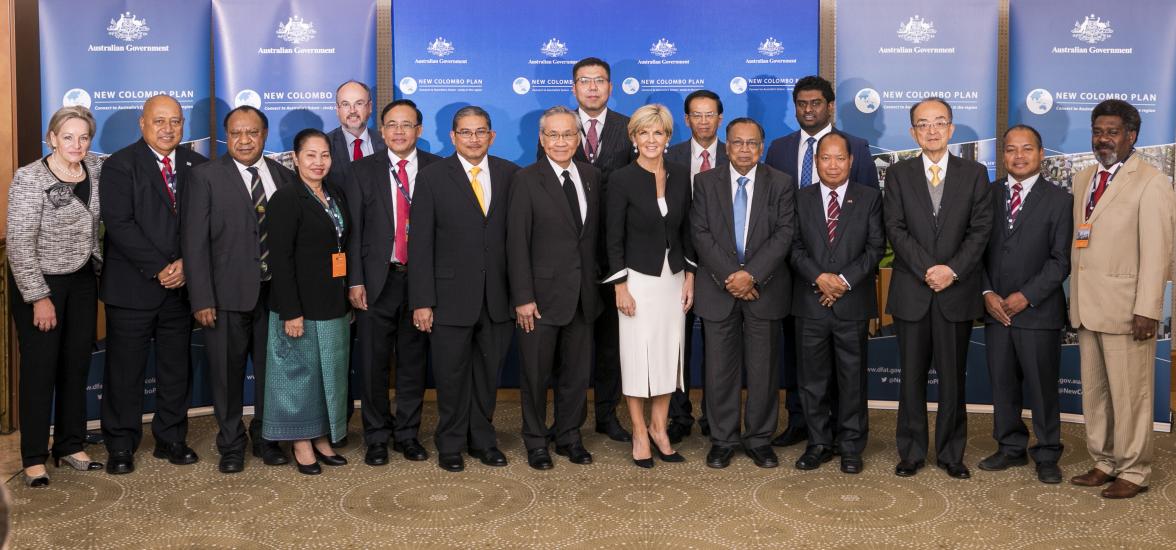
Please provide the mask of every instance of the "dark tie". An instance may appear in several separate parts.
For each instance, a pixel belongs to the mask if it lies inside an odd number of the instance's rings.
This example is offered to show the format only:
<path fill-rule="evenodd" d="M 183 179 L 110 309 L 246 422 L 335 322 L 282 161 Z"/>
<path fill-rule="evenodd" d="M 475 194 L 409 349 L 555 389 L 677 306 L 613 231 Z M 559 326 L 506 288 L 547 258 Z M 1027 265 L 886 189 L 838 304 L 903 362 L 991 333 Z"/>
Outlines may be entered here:
<path fill-rule="evenodd" d="M 398 160 L 396 176 L 399 183 L 397 192 L 395 194 L 395 216 L 394 253 L 395 261 L 402 264 L 407 264 L 407 247 L 410 206 L 409 200 L 406 195 L 409 191 L 409 185 L 406 168 L 409 160 Z"/>
<path fill-rule="evenodd" d="M 1011 188 L 1013 193 L 1009 203 L 1009 214 L 1008 218 L 1009 224 L 1009 228 L 1011 229 L 1020 211 L 1020 208 L 1022 204 L 1022 198 L 1021 194 L 1023 187 L 1021 183 L 1017 181 Z"/>
<path fill-rule="evenodd" d="M 587 133 L 586 146 L 586 155 L 589 161 L 593 163 L 598 152 L 599 140 L 599 135 L 597 129 L 598 120 L 594 119 L 589 119 L 590 127 Z"/>
<path fill-rule="evenodd" d="M 163 165 L 161 172 L 167 193 L 170 199 L 170 206 L 173 212 L 176 210 L 176 176 L 171 165 L 169 157 L 164 156 L 161 161 Z"/>
<path fill-rule="evenodd" d="M 574 184 L 570 177 L 570 173 L 567 169 L 562 172 L 562 185 L 564 193 L 570 207 L 577 233 L 580 234 L 583 228 L 583 222 L 579 202 L 578 195 Z"/>
<path fill-rule="evenodd" d="M 838 202 L 838 196 L 836 190 L 830 190 L 829 199 L 827 210 L 827 235 L 829 243 L 832 244 L 834 240 L 841 209 Z"/>
<path fill-rule="evenodd" d="M 267 199 L 259 172 L 256 167 L 248 167 L 247 170 L 251 175 L 250 189 L 258 224 L 259 236 L 259 250 L 261 281 L 270 281 L 271 275 L 268 270 L 268 248 L 266 243 L 267 235 L 266 213 Z"/>
<path fill-rule="evenodd" d="M 1099 173 L 1099 180 L 1096 188 L 1092 194 L 1087 206 L 1085 214 L 1088 219 L 1093 212 L 1099 200 L 1104 193 L 1107 187 L 1108 181 L 1111 175 L 1109 171 L 1101 170 Z"/>
<path fill-rule="evenodd" d="M 802 163 L 800 188 L 806 187 L 812 183 L 813 162 L 814 148 L 814 142 L 816 141 L 814 137 L 808 137 L 806 141 L 807 145 L 806 151 Z"/>
<path fill-rule="evenodd" d="M 353 142 L 352 160 L 354 161 L 359 160 L 364 157 L 361 147 L 363 140 L 360 138 L 356 138 Z"/>

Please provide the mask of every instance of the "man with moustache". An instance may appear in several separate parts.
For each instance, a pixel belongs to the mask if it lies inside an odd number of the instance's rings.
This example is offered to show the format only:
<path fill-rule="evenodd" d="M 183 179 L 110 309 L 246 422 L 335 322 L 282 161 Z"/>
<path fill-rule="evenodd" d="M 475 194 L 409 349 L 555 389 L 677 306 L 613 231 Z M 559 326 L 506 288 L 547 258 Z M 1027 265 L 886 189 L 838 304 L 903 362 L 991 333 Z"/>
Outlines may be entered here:
<path fill-rule="evenodd" d="M 357 252 L 349 255 L 349 299 L 357 314 L 358 336 L 364 442 L 366 446 L 365 463 L 374 466 L 387 465 L 389 439 L 395 450 L 411 461 L 427 460 L 428 453 L 418 440 L 426 378 L 428 337 L 412 326 L 412 313 L 408 304 L 408 240 L 410 209 L 418 175 L 422 169 L 442 159 L 415 147 L 422 133 L 423 115 L 411 100 L 401 99 L 389 103 L 380 114 L 380 133 L 388 147 L 386 151 L 356 160 L 349 171 L 346 188 L 353 226 L 348 249 Z M 392 414 L 389 398 L 389 362 L 394 354 L 396 361 L 396 416 Z"/>
<path fill-rule="evenodd" d="M 1176 199 L 1167 178 L 1133 151 L 1142 122 L 1136 107 L 1122 100 L 1104 100 L 1091 111 L 1092 146 L 1097 162 L 1073 176 L 1073 218 L 1076 231 L 1071 256 L 1070 289 L 1070 322 L 1078 330 L 1087 450 L 1096 463 L 1087 473 L 1070 478 L 1074 485 L 1096 487 L 1112 482 L 1100 495 L 1111 499 L 1130 498 L 1148 490 L 1153 452 L 1154 366 L 1157 334 L 1162 313 L 1165 281 L 1169 279 L 1176 211 Z"/>
<path fill-rule="evenodd" d="M 557 452 L 576 464 L 590 464 L 593 458 L 583 445 L 580 429 L 586 418 L 586 397 L 590 374 L 593 323 L 603 310 L 596 283 L 600 276 L 595 256 L 599 229 L 599 171 L 587 163 L 572 160 L 579 145 L 578 117 L 563 105 L 547 109 L 539 120 L 541 143 L 546 159 L 517 171 L 511 182 L 507 244 L 511 300 L 516 314 L 522 378 L 520 385 L 524 442 L 530 467 L 543 471 L 554 467 L 548 451 L 546 417 L 549 380 L 554 381 L 554 435 Z"/>
<path fill-rule="evenodd" d="M 511 312 L 507 274 L 506 241 L 509 183 L 518 166 L 487 153 L 495 138 L 488 113 L 478 106 L 466 106 L 455 112 L 450 136 L 457 152 L 419 172 L 411 212 L 411 246 L 409 250 L 409 300 L 415 328 L 429 334 L 438 398 L 438 424 L 435 437 L 440 468 L 453 472 L 464 470 L 463 449 L 487 466 L 507 466 L 506 456 L 497 448 L 497 439 L 492 421 L 495 407 L 497 382 L 511 339 Z"/>
<path fill-rule="evenodd" d="M 954 130 L 951 107 L 943 98 L 933 97 L 918 102 L 910 109 L 911 135 L 921 148 L 921 155 L 895 163 L 887 172 L 883 204 L 886 232 L 895 254 L 887 310 L 895 319 L 901 367 L 901 382 L 896 441 L 900 460 L 894 471 L 900 477 L 914 476 L 924 465 L 928 450 L 926 391 L 928 371 L 934 367 L 939 377 L 935 436 L 937 465 L 953 478 L 970 479 L 970 471 L 963 462 L 966 439 L 965 383 L 967 350 L 973 321 L 984 313 L 980 291 L 983 270 L 981 263 L 993 223 L 987 171 L 983 165 L 948 154 L 948 144 Z"/>
<path fill-rule="evenodd" d="M 192 322 L 186 291 L 180 240 L 180 213 L 183 194 L 194 167 L 209 161 L 206 157 L 179 145 L 183 133 L 184 117 L 180 103 L 168 95 L 157 95 L 145 101 L 139 122 L 143 138 L 111 155 L 104 163 L 100 184 L 105 258 L 99 296 L 105 304 L 107 341 L 101 408 L 103 439 L 110 455 L 105 466 L 111 475 L 134 472 L 133 454 L 141 441 L 144 385 L 149 349 L 155 344 L 155 411 L 151 429 L 155 440 L 154 456 L 178 465 L 194 464 L 199 457 L 186 443 L 191 374 L 190 349 Z"/>
<path fill-rule="evenodd" d="M 368 126 L 372 111 L 371 91 L 369 85 L 353 80 L 348 80 L 339 86 L 335 92 L 336 112 L 340 125 L 328 133 L 332 163 L 329 175 L 330 179 L 342 185 L 353 162 L 380 152 L 387 148 L 381 133 L 370 133 Z"/>
<path fill-rule="evenodd" d="M 254 376 L 254 414 L 249 429 L 254 454 L 268 465 L 288 464 L 288 458 L 276 442 L 261 439 L 261 428 L 264 415 L 264 388 L 269 307 L 268 295 L 271 276 L 268 263 L 266 212 L 269 197 L 280 187 L 296 182 L 297 175 L 277 162 L 262 156 L 269 123 L 263 112 L 250 106 L 241 106 L 229 111 L 224 121 L 228 154 L 198 166 L 193 172 L 183 203 L 181 233 L 184 267 L 193 318 L 204 328 L 205 347 L 210 371 L 214 411 L 219 430 L 216 443 L 220 455 L 219 470 L 227 474 L 243 471 L 246 433 L 242 420 L 243 390 L 247 360 L 252 360 Z"/>

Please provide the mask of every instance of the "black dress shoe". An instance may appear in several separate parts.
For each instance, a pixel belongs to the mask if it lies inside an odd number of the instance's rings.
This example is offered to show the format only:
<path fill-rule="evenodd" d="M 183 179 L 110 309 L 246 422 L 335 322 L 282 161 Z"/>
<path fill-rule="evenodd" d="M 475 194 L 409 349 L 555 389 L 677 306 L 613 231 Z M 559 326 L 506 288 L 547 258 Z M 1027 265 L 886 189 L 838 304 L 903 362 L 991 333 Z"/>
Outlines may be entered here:
<path fill-rule="evenodd" d="M 970 470 L 962 463 L 949 463 L 941 461 L 937 461 L 937 467 L 941 468 L 951 477 L 958 479 L 970 479 Z"/>
<path fill-rule="evenodd" d="M 428 459 L 429 454 L 416 438 L 394 442 L 393 446 L 393 450 L 403 454 L 404 458 L 411 461 L 423 461 Z"/>
<path fill-rule="evenodd" d="M 285 453 L 277 442 L 262 439 L 257 443 L 253 445 L 252 451 L 254 456 L 261 458 L 266 465 L 272 466 L 288 464 L 289 460 Z"/>
<path fill-rule="evenodd" d="M 128 474 L 133 472 L 135 468 L 133 460 L 133 454 L 129 451 L 124 450 L 111 452 L 108 458 L 105 466 L 108 474 L 115 475 Z"/>
<path fill-rule="evenodd" d="M 663 453 L 658 446 L 650 434 L 649 439 L 651 447 L 656 454 L 663 462 L 672 463 L 678 463 L 685 462 L 685 458 L 681 454 L 676 451 L 670 454 Z"/>
<path fill-rule="evenodd" d="M 341 455 L 336 454 L 334 455 L 326 455 L 320 452 L 317 448 L 312 446 L 315 455 L 319 462 L 331 466 L 340 466 L 348 464 L 347 459 Z"/>
<path fill-rule="evenodd" d="M 333 448 L 341 448 L 347 446 L 349 442 L 347 433 L 339 440 L 330 442 L 330 446 Z"/>
<path fill-rule="evenodd" d="M 606 434 L 612 440 L 620 442 L 631 442 L 632 438 L 631 434 L 621 426 L 616 420 L 606 424 L 597 424 L 595 430 L 598 433 Z"/>
<path fill-rule="evenodd" d="M 218 468 L 221 473 L 229 474 L 242 472 L 244 469 L 244 457 L 242 451 L 236 450 L 222 453 L 219 462 Z"/>
<path fill-rule="evenodd" d="M 178 465 L 188 465 L 198 462 L 198 457 L 194 450 L 189 447 L 183 442 L 157 442 L 153 454 L 154 457 L 168 460 L 171 464 Z"/>
<path fill-rule="evenodd" d="M 1056 462 L 1050 461 L 1037 462 L 1036 469 L 1037 475 L 1040 482 L 1050 484 L 1057 484 L 1062 482 L 1062 473 Z"/>
<path fill-rule="evenodd" d="M 684 423 L 676 422 L 671 421 L 671 422 L 667 428 L 667 433 L 671 444 L 676 444 L 681 443 L 682 439 L 690 435 L 692 430 L 691 426 Z"/>
<path fill-rule="evenodd" d="M 729 466 L 732 457 L 735 450 L 731 447 L 725 447 L 713 445 L 709 451 L 706 458 L 706 464 L 708 467 L 721 469 Z"/>
<path fill-rule="evenodd" d="M 1024 455 L 1017 457 L 1010 456 L 998 451 L 979 462 L 978 466 L 981 470 L 990 471 L 1002 471 L 1010 467 L 1017 466 L 1023 466 L 1028 464 L 1028 458 Z"/>
<path fill-rule="evenodd" d="M 772 449 L 770 445 L 764 445 L 755 448 L 745 449 L 745 454 L 752 459 L 756 466 L 763 468 L 776 468 L 779 464 L 778 457 Z"/>
<path fill-rule="evenodd" d="M 806 428 L 802 428 L 790 425 L 778 436 L 771 441 L 771 446 L 784 447 L 793 445 L 808 440 L 808 433 Z"/>
<path fill-rule="evenodd" d="M 438 463 L 441 468 L 451 472 L 460 472 L 464 470 L 464 461 L 462 455 L 459 453 L 445 454 L 447 453 L 440 453 L 438 459 Z"/>
<path fill-rule="evenodd" d="M 389 458 L 388 451 L 386 443 L 375 443 L 368 446 L 365 455 L 364 460 L 365 464 L 372 466 L 380 466 L 388 464 Z"/>
<path fill-rule="evenodd" d="M 925 464 L 923 461 L 907 461 L 903 460 L 898 463 L 895 468 L 895 475 L 901 477 L 910 477 L 915 475 Z"/>
<path fill-rule="evenodd" d="M 307 475 L 318 475 L 322 473 L 322 469 L 317 459 L 309 464 L 302 464 L 298 462 L 296 456 L 294 461 L 296 469 L 300 474 Z"/>
<path fill-rule="evenodd" d="M 801 470 L 815 470 L 822 464 L 830 461 L 833 456 L 831 448 L 821 445 L 812 445 L 799 457 L 795 464 L 796 469 Z"/>
<path fill-rule="evenodd" d="M 529 449 L 527 452 L 528 465 L 532 468 L 538 470 L 547 470 L 552 469 L 554 465 L 548 450 L 544 447 Z"/>
<path fill-rule="evenodd" d="M 477 458 L 485 465 L 489 466 L 500 467 L 507 466 L 508 462 L 504 454 L 496 447 L 492 447 L 485 449 L 469 449 L 470 456 Z"/>
<path fill-rule="evenodd" d="M 846 455 L 842 454 L 840 462 L 840 469 L 843 473 L 850 474 L 859 474 L 863 469 L 863 459 L 858 455 Z"/>
<path fill-rule="evenodd" d="M 556 454 L 568 457 L 569 461 L 575 464 L 586 465 L 593 463 L 593 457 L 579 441 L 573 444 L 556 446 L 555 450 Z"/>

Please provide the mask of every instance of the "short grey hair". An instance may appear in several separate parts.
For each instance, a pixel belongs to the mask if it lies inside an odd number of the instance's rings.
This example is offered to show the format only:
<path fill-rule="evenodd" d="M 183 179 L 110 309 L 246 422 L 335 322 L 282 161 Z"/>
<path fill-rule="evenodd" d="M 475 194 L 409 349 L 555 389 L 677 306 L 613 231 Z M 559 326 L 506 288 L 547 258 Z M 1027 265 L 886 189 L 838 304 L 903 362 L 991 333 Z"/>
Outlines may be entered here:
<path fill-rule="evenodd" d="M 544 131 L 544 123 L 547 118 L 551 116 L 563 114 L 572 116 L 575 122 L 578 133 L 583 131 L 581 119 L 576 112 L 563 105 L 558 105 L 547 109 L 542 114 L 538 123 L 540 132 Z"/>

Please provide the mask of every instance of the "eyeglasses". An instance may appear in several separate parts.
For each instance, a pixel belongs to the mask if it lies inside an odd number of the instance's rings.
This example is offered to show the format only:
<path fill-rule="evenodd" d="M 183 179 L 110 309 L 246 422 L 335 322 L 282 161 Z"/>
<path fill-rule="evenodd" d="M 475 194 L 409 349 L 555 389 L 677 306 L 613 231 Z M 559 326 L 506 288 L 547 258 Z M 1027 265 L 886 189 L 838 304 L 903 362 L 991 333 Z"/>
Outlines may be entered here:
<path fill-rule="evenodd" d="M 227 133 L 232 140 L 240 139 L 246 136 L 255 139 L 259 138 L 262 132 L 262 129 L 253 128 L 242 130 L 239 129 L 231 130 Z"/>
<path fill-rule="evenodd" d="M 689 114 L 689 118 L 696 121 L 705 121 L 714 119 L 719 116 L 717 113 L 711 112 L 702 113 L 698 112 L 692 112 Z"/>
<path fill-rule="evenodd" d="M 756 140 L 736 140 L 728 142 L 730 146 L 735 149 L 754 149 L 758 148 L 762 145 L 762 141 Z"/>
<path fill-rule="evenodd" d="M 383 128 L 390 131 L 401 131 L 408 132 L 421 125 L 415 123 L 407 122 L 388 122 L 383 125 Z"/>
<path fill-rule="evenodd" d="M 338 108 L 345 111 L 349 111 L 353 108 L 356 110 L 361 110 L 366 107 L 371 103 L 366 100 L 358 100 L 353 103 L 344 101 L 337 103 Z"/>
<path fill-rule="evenodd" d="M 594 84 L 598 86 L 602 86 L 604 84 L 609 82 L 609 79 L 604 77 L 580 77 L 575 79 L 576 83 L 583 86 L 587 86 L 590 84 Z"/>
<path fill-rule="evenodd" d="M 912 126 L 919 132 L 926 132 L 932 129 L 942 131 L 953 123 L 949 120 L 940 120 L 930 121 L 932 122 L 924 121 L 920 121 Z"/>
<path fill-rule="evenodd" d="M 554 142 L 562 141 L 570 143 L 577 139 L 578 133 L 576 132 L 568 132 L 560 133 L 543 131 L 542 135 Z"/>
<path fill-rule="evenodd" d="M 458 130 L 453 133 L 463 140 L 470 140 L 471 138 L 484 139 L 489 136 L 491 131 L 485 128 L 479 128 L 475 130 L 465 129 Z"/>

